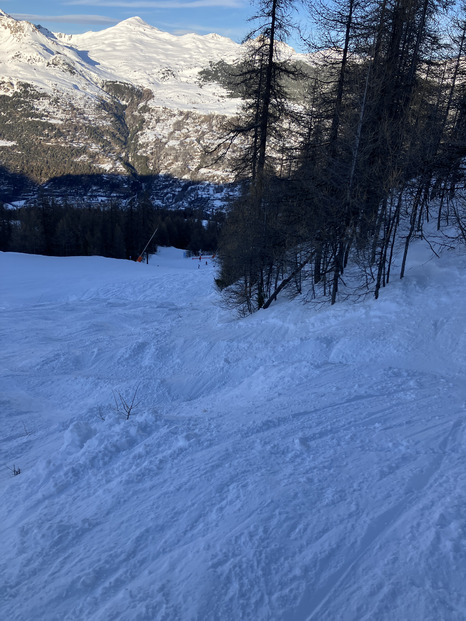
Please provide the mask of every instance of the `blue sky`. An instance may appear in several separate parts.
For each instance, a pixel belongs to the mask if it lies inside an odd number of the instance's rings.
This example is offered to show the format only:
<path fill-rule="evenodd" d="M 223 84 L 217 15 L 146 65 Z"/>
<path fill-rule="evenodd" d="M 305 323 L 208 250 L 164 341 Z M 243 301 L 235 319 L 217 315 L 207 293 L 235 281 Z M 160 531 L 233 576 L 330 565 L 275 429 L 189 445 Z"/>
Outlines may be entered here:
<path fill-rule="evenodd" d="M 229 37 L 238 42 L 244 38 L 251 26 L 246 20 L 253 14 L 253 9 L 249 0 L 39 0 L 0 0 L 0 9 L 18 19 L 24 19 L 43 26 L 53 31 L 73 34 L 110 27 L 120 21 L 137 15 L 150 24 L 173 34 L 184 34 L 189 31 L 204 34 L 213 32 Z"/>

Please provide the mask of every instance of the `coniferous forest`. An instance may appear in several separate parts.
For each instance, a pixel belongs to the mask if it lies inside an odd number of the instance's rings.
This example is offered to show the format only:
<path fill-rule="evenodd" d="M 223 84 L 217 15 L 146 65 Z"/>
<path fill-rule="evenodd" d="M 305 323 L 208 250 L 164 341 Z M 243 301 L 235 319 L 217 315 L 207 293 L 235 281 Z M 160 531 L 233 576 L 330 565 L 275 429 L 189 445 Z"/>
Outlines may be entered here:
<path fill-rule="evenodd" d="M 193 253 L 215 251 L 220 227 L 224 217 L 221 212 L 205 220 L 206 216 L 202 211 L 161 209 L 153 206 L 148 198 L 142 197 L 126 203 L 114 200 L 101 206 L 65 203 L 46 198 L 39 199 L 32 204 L 13 210 L 0 206 L 0 250 L 6 250 L 55 256 L 98 255 L 114 258 L 137 260 L 148 243 L 144 258 L 156 251 L 158 245 L 185 249 Z"/>
<path fill-rule="evenodd" d="M 268 306 L 283 289 L 300 292 L 304 286 L 336 303 L 348 272 L 356 276 L 363 288 L 377 295 L 393 276 L 394 255 L 400 259 L 396 276 L 403 278 L 410 242 L 423 235 L 427 225 L 439 231 L 452 230 L 465 242 L 464 159 L 466 153 L 465 6 L 442 0 L 340 0 L 307 3 L 312 39 L 309 43 L 320 67 L 308 81 L 306 101 L 301 107 L 290 102 L 285 85 L 304 78 L 287 64 L 281 46 L 293 30 L 296 3 L 291 0 L 258 0 L 253 21 L 256 27 L 249 37 L 249 56 L 236 76 L 246 93 L 239 123 L 231 125 L 222 147 L 242 138 L 247 145 L 237 163 L 237 173 L 243 188 L 228 216 L 220 241 L 221 272 L 217 281 L 230 302 L 246 313 Z"/>

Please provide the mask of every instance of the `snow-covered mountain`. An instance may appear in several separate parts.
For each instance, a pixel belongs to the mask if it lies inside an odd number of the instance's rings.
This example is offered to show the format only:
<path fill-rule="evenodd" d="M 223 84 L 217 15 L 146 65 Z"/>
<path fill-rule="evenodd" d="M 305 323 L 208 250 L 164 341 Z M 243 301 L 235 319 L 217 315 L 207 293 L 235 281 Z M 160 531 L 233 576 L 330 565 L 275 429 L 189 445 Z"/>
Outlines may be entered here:
<path fill-rule="evenodd" d="M 222 78 L 222 71 L 241 57 L 242 46 L 216 34 L 174 36 L 151 26 L 138 17 L 128 19 L 109 29 L 77 35 L 56 34 L 26 21 L 17 21 L 0 10 L 0 162 L 7 171 L 20 173 L 40 182 L 67 174 L 117 173 L 170 174 L 177 178 L 220 182 L 229 180 L 225 165 L 212 164 L 204 153 L 217 141 L 223 120 L 236 112 L 239 101 Z M 284 53 L 292 60 L 304 60 L 303 56 L 286 47 Z"/>
<path fill-rule="evenodd" d="M 11 94 L 17 90 L 21 83 L 27 83 L 46 93 L 53 94 L 59 91 L 63 93 L 70 93 L 77 90 L 83 93 L 97 95 L 100 89 L 97 83 L 102 80 L 103 76 L 102 72 L 98 73 L 92 64 L 79 54 L 78 50 L 59 42 L 53 33 L 41 27 L 37 27 L 27 21 L 17 21 L 0 11 L 0 68 L 1 90 L 2 94 Z"/>
<path fill-rule="evenodd" d="M 229 105 L 225 90 L 217 84 L 212 88 L 203 87 L 199 79 L 199 72 L 213 63 L 221 61 L 232 63 L 237 60 L 241 52 L 241 46 L 226 38 L 213 34 L 202 36 L 195 34 L 187 34 L 183 36 L 174 36 L 149 25 L 137 16 L 126 20 L 115 26 L 100 32 L 91 32 L 81 35 L 69 36 L 57 35 L 60 39 L 80 50 L 86 50 L 89 57 L 106 77 L 115 81 L 128 82 L 136 86 L 150 89 L 154 94 L 154 103 L 159 106 L 166 106 L 170 108 L 201 110 L 207 112 L 217 111 L 224 114 L 234 112 L 235 105 Z"/>
<path fill-rule="evenodd" d="M 66 95 L 90 97 L 108 97 L 104 87 L 106 81 L 127 83 L 136 87 L 149 88 L 154 94 L 156 104 L 174 108 L 201 109 L 207 112 L 217 109 L 224 113 L 233 112 L 234 106 L 222 106 L 226 93 L 217 85 L 215 89 L 202 89 L 199 79 L 199 71 L 218 61 L 233 62 L 239 58 L 241 46 L 226 38 L 213 34 L 202 36 L 191 34 L 180 36 L 171 35 L 147 24 L 139 17 L 130 18 L 115 26 L 99 32 L 90 32 L 80 35 L 55 34 L 40 26 L 13 19 L 0 10 L 0 78 L 2 82 L 2 93 L 10 92 L 22 81 L 50 95 Z"/>

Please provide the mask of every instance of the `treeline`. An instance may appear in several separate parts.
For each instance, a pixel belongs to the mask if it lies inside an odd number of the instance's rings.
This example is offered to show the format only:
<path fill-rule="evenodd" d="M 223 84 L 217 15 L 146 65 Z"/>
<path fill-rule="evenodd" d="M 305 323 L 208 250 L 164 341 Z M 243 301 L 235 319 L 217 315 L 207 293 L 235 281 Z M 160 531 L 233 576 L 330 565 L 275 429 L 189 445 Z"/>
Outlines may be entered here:
<path fill-rule="evenodd" d="M 203 213 L 190 209 L 173 211 L 156 208 L 146 199 L 131 202 L 126 205 L 118 201 L 112 201 L 101 206 L 89 206 L 62 204 L 50 199 L 40 199 L 33 205 L 12 210 L 0 205 L 0 250 L 57 256 L 93 255 L 136 260 L 148 242 L 153 232 L 158 229 L 146 252 L 154 252 L 158 246 L 173 246 L 194 252 L 203 251 L 215 251 L 223 214 L 218 214 L 206 221 Z"/>
<path fill-rule="evenodd" d="M 447 224 L 456 226 L 466 239 L 464 205 L 458 198 L 458 190 L 464 187 L 464 159 L 466 155 L 466 82 L 465 78 L 466 8 L 443 0 L 335 0 L 309 3 L 309 16 L 316 38 L 313 44 L 319 69 L 311 78 L 290 69 L 280 48 L 293 26 L 293 0 L 257 0 L 256 28 L 250 36 L 248 57 L 236 77 L 247 94 L 238 122 L 230 127 L 224 145 L 241 138 L 246 145 L 237 163 L 237 173 L 244 191 L 232 207 L 220 243 L 221 270 L 218 281 L 226 296 L 246 313 L 269 305 L 283 289 L 291 287 L 300 292 L 306 282 L 307 291 L 327 295 L 333 304 L 339 298 L 345 273 L 355 273 L 376 295 L 391 279 L 395 256 L 402 256 L 398 275 L 404 276 L 409 246 L 415 237 L 422 235 L 426 222 L 434 221 L 439 231 Z M 287 90 L 290 80 L 306 81 L 307 101 L 304 106 L 291 105 Z"/>

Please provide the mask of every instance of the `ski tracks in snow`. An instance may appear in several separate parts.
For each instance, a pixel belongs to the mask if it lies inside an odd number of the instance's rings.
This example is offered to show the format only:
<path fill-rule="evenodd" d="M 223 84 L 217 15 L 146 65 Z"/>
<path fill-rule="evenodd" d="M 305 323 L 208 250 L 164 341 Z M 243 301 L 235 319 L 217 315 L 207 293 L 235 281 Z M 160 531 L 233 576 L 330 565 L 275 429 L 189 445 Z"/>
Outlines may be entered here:
<path fill-rule="evenodd" d="M 24 467 L 20 477 L 2 476 L 2 542 L 0 610 L 11 621 L 131 620 L 253 621 L 394 621 L 457 621 L 465 619 L 466 557 L 464 547 L 466 520 L 464 358 L 455 339 L 465 315 L 451 313 L 447 289 L 437 282 L 437 301 L 426 295 L 424 305 L 416 307 L 395 297 L 314 312 L 286 302 L 238 322 L 218 305 L 212 282 L 213 271 L 186 260 L 161 261 L 159 266 L 124 265 L 124 277 L 118 275 L 121 262 L 103 263 L 105 277 L 91 273 L 71 284 L 53 261 L 56 295 L 49 287 L 46 298 L 7 299 L 3 325 L 3 459 Z M 115 410 L 120 396 L 129 401 L 136 391 L 136 406 L 128 422 Z"/>

